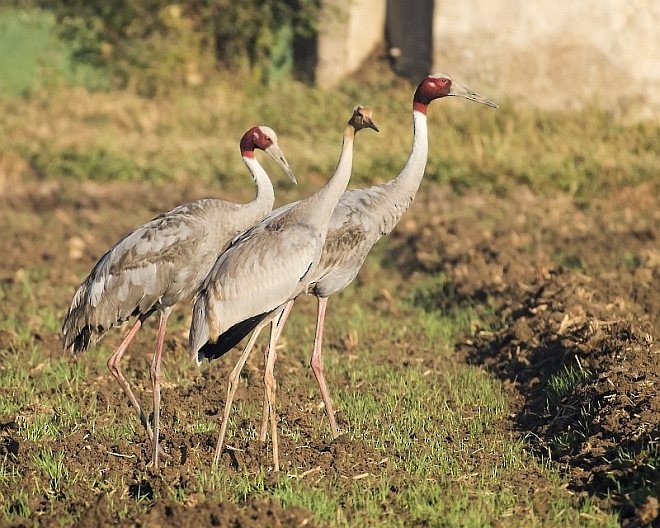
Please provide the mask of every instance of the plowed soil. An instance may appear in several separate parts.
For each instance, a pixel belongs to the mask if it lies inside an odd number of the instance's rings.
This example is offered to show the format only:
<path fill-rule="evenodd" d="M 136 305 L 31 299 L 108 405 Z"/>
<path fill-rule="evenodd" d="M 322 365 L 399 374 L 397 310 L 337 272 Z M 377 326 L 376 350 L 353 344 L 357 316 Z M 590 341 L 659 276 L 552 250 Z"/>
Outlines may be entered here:
<path fill-rule="evenodd" d="M 455 343 L 461 361 L 479 365 L 503 381 L 516 413 L 503 426 L 524 438 L 539 457 L 550 457 L 566 469 L 571 490 L 596 496 L 605 507 L 617 508 L 625 525 L 650 525 L 658 522 L 660 413 L 660 347 L 660 209 L 655 187 L 627 189 L 607 199 L 580 206 L 568 195 L 538 196 L 519 189 L 504 197 L 454 193 L 424 184 L 416 201 L 387 244 L 387 265 L 395 268 L 404 278 L 415 274 L 445 274 L 446 285 L 430 295 L 438 308 L 451 309 L 462 304 L 481 305 L 488 324 Z M 198 188 L 153 191 L 141 184 L 83 185 L 35 184 L 0 195 L 0 232 L 3 236 L 0 281 L 15 282 L 37 262 L 48 269 L 42 283 L 56 285 L 42 292 L 42 302 L 55 304 L 63 314 L 72 289 L 95 259 L 120 235 L 150 215 L 204 193 Z M 174 461 L 145 481 L 146 444 L 122 443 L 120 456 L 105 456 L 112 447 L 94 443 L 82 432 L 59 441 L 68 453 L 77 453 L 74 465 L 102 467 L 99 472 L 122 472 L 129 483 L 125 492 L 137 499 L 153 496 L 169 497 L 168 491 L 191 478 L 185 463 L 191 447 L 205 446 L 210 463 L 216 432 L 170 435 L 164 439 Z M 134 515 L 136 526 L 313 526 L 312 513 L 296 508 L 283 510 L 276 502 L 182 504 L 164 499 L 155 504 L 145 516 Z M 343 436 L 332 443 L 311 434 L 295 443 L 285 437 L 280 448 L 286 455 L 285 467 L 312 467 L 309 477 L 333 472 L 346 478 L 347 486 L 355 477 L 388 462 L 366 445 Z M 203 370 L 193 384 L 164 391 L 163 424 L 176 420 L 176 408 L 194 408 L 216 421 L 223 403 L 229 366 Z M 76 501 L 60 502 L 62 510 L 83 515 L 84 526 L 103 526 L 117 523 L 107 495 L 94 496 L 81 484 Z M 270 456 L 267 445 L 232 440 L 222 462 L 235 470 L 257 471 Z M 322 409 L 309 409 L 308 387 L 281 394 L 280 404 L 289 423 L 323 421 Z M 19 467 L 34 448 L 17 440 L 16 423 L 0 423 L 0 454 Z M 263 392 L 260 371 L 249 362 L 237 399 L 259 401 Z M 126 403 L 108 376 L 95 382 L 99 406 L 115 407 Z M 127 362 L 126 371 L 142 389 L 148 386 L 148 356 L 135 354 Z M 285 355 L 277 368 L 293 377 L 307 369 L 306 359 Z M 33 498 L 32 511 L 41 511 L 40 524 L 56 524 L 59 512 Z M 58 337 L 34 329 L 48 354 L 61 355 Z M 165 347 L 185 358 L 185 333 L 170 335 Z M 10 354 L 13 335 L 0 335 L 0 349 Z M 577 380 L 562 391 L 557 388 L 558 374 Z M 139 336 L 135 346 L 151 348 L 150 336 Z M 0 313 L 5 317 L 13 309 L 8 298 Z"/>
<path fill-rule="evenodd" d="M 657 464 L 660 435 L 660 247 L 658 243 L 659 214 L 653 189 L 626 190 L 608 201 L 598 201 L 587 208 L 577 207 L 568 196 L 536 197 L 522 191 L 504 200 L 474 196 L 458 198 L 430 192 L 416 210 L 427 209 L 423 220 L 410 216 L 397 236 L 403 255 L 398 264 L 409 270 L 445 273 L 452 292 L 438 292 L 438 306 L 450 308 L 453 303 L 488 299 L 494 309 L 493 330 L 477 330 L 476 337 L 458 344 L 467 362 L 479 364 L 503 380 L 517 411 L 511 423 L 539 455 L 559 461 L 568 471 L 571 489 L 601 498 L 604 505 L 619 507 L 623 524 L 633 526 L 659 523 L 657 498 L 660 492 L 660 469 Z M 552 385 L 558 376 L 569 372 L 580 380 L 559 394 Z"/>

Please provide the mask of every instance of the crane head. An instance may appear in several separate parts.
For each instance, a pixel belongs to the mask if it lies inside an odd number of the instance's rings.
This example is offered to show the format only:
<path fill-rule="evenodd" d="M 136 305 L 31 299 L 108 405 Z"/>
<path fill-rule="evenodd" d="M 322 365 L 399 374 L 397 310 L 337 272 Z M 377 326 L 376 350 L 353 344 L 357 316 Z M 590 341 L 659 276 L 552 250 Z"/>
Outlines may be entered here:
<path fill-rule="evenodd" d="M 294 183 L 298 183 L 288 163 L 279 146 L 276 132 L 271 128 L 263 125 L 251 128 L 244 134 L 240 142 L 240 147 L 242 156 L 250 158 L 254 158 L 254 149 L 260 149 L 267 153 L 285 172 Z"/>
<path fill-rule="evenodd" d="M 498 108 L 497 104 L 490 100 L 471 90 L 448 75 L 443 73 L 438 73 L 427 76 L 418 86 L 415 93 L 413 101 L 414 109 L 426 113 L 426 107 L 435 99 L 448 96 L 453 96 L 462 97 L 494 108 Z"/>
<path fill-rule="evenodd" d="M 357 131 L 366 128 L 370 128 L 378 132 L 380 132 L 378 128 L 375 124 L 372 119 L 372 112 L 371 108 L 364 106 L 358 105 L 353 109 L 353 113 L 351 117 L 348 122 L 349 125 L 353 127 Z"/>

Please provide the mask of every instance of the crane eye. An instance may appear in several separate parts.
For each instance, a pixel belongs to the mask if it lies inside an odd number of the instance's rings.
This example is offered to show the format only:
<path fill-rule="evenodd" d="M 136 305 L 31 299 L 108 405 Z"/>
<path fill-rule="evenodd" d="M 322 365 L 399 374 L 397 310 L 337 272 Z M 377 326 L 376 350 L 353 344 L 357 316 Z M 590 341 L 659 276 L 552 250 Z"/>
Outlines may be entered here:
<path fill-rule="evenodd" d="M 268 136 L 265 136 L 265 140 L 270 142 L 271 140 L 272 139 Z"/>

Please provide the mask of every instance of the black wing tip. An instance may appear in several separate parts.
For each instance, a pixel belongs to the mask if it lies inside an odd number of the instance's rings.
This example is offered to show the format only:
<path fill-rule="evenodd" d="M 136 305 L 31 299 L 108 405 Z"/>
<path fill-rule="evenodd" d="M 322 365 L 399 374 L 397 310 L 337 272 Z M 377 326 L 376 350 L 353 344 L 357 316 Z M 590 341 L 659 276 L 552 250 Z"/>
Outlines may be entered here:
<path fill-rule="evenodd" d="M 216 343 L 207 342 L 198 350 L 197 355 L 197 363 L 200 364 L 205 359 L 211 360 L 216 359 L 227 353 L 232 347 L 223 347 Z"/>
<path fill-rule="evenodd" d="M 251 317 L 234 325 L 218 337 L 215 343 L 207 342 L 197 351 L 197 362 L 200 363 L 205 359 L 212 360 L 218 359 L 227 353 L 237 345 L 261 323 L 271 312 L 267 312 Z"/>
<path fill-rule="evenodd" d="M 62 332 L 63 346 L 64 350 L 70 350 L 74 354 L 82 352 L 88 349 L 91 341 L 92 331 L 92 327 L 89 325 L 84 325 L 78 332 L 73 339 L 67 340 L 65 331 Z"/>

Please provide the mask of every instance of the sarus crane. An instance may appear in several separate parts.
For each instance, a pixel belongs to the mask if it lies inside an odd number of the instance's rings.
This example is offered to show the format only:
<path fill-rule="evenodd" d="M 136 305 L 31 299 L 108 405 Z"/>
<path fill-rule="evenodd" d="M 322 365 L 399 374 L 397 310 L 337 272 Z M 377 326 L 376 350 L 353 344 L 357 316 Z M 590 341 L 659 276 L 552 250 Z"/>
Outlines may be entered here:
<path fill-rule="evenodd" d="M 348 190 L 342 196 L 331 218 L 321 257 L 312 270 L 308 292 L 318 298 L 316 330 L 313 350 L 310 363 L 320 391 L 330 425 L 333 438 L 340 436 L 325 378 L 322 357 L 322 337 L 328 297 L 343 290 L 355 279 L 370 250 L 381 237 L 390 233 L 410 206 L 417 192 L 424 174 L 428 156 L 428 139 L 427 112 L 429 104 L 435 99 L 451 96 L 461 97 L 497 109 L 496 104 L 456 81 L 448 74 L 438 73 L 424 78 L 414 92 L 412 108 L 413 126 L 413 141 L 408 160 L 401 172 L 391 181 L 361 189 Z M 233 346 L 254 329 L 250 341 L 254 342 L 263 326 L 263 319 L 257 319 L 233 332 L 233 342 L 226 344 Z M 279 336 L 293 303 L 292 299 L 285 307 L 280 318 L 272 322 L 278 326 L 270 332 Z M 265 398 L 260 440 L 265 442 L 268 417 L 267 398 Z M 288 204 L 273 211 L 268 218 L 275 218 L 293 204 Z M 218 447 L 221 451 L 224 440 L 224 422 Z M 225 421 L 230 414 L 226 410 Z M 276 356 L 275 351 L 267 352 Z"/>
<path fill-rule="evenodd" d="M 256 184 L 256 197 L 248 204 L 238 204 L 211 198 L 192 201 L 161 214 L 122 238 L 101 257 L 77 290 L 63 322 L 61 333 L 64 348 L 76 353 L 87 350 L 93 337 L 98 339 L 110 329 L 134 317 L 136 321 L 109 358 L 107 366 L 131 402 L 152 443 L 152 466 L 158 467 L 159 454 L 166 456 L 159 444 L 159 427 L 161 359 L 167 320 L 174 306 L 191 295 L 199 286 L 210 270 L 217 258 L 237 235 L 261 221 L 272 209 L 274 198 L 273 186 L 266 172 L 254 156 L 255 149 L 261 149 L 274 159 L 295 183 L 295 178 L 279 146 L 275 132 L 267 126 L 256 126 L 247 131 L 239 142 L 242 158 Z M 156 344 L 150 371 L 153 391 L 153 429 L 120 366 L 121 358 L 146 319 L 156 311 L 160 314 Z"/>
<path fill-rule="evenodd" d="M 219 258 L 195 295 L 189 345 L 193 356 L 198 363 L 205 358 L 211 360 L 223 355 L 236 342 L 233 334 L 238 333 L 244 336 L 243 327 L 254 327 L 254 321 L 263 325 L 272 320 L 280 320 L 288 301 L 307 291 L 312 277 L 311 272 L 319 262 L 331 216 L 349 181 L 352 168 L 354 133 L 364 128 L 378 129 L 372 121 L 370 108 L 358 106 L 354 110 L 344 131 L 340 159 L 333 175 L 321 189 L 311 196 L 288 207 L 278 215 L 258 224 L 237 238 Z M 271 426 L 274 471 L 279 471 L 278 439 L 274 405 L 275 401 L 274 356 L 269 355 L 264 375 Z M 257 336 L 248 343 L 228 382 L 228 404 L 234 395 L 239 373 L 248 356 Z M 269 350 L 275 350 L 278 334 L 272 329 Z M 225 411 L 220 436 L 225 434 L 227 422 Z M 216 449 L 215 464 L 221 451 Z"/>

